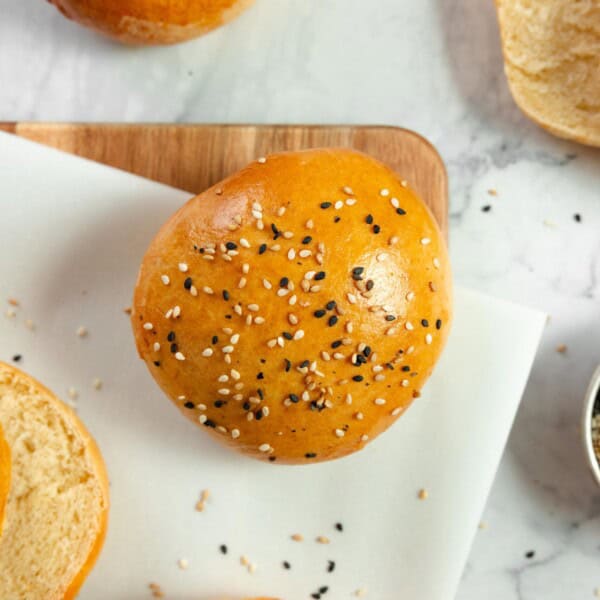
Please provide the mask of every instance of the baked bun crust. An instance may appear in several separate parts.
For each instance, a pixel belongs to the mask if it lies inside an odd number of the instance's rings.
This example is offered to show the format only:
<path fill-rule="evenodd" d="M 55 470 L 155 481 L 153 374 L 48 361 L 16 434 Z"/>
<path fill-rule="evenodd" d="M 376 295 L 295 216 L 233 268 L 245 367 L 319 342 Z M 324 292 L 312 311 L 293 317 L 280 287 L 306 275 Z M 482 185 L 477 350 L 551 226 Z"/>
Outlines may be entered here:
<path fill-rule="evenodd" d="M 50 0 L 65 16 L 86 26 L 92 28 L 128 44 L 156 45 L 178 43 L 201 35 L 232 20 L 252 4 L 254 0 Z"/>
<path fill-rule="evenodd" d="M 10 487 L 11 474 L 10 453 L 10 449 L 4 437 L 2 428 L 0 423 L 0 535 L 1 535 L 4 522 L 4 517 L 6 504 Z"/>
<path fill-rule="evenodd" d="M 217 438 L 253 457 L 284 463 L 309 463 L 342 457 L 356 451 L 389 427 L 419 394 L 446 343 L 451 317 L 451 277 L 446 247 L 439 228 L 424 203 L 393 171 L 364 154 L 344 149 L 319 149 L 270 155 L 260 159 L 186 203 L 160 230 L 143 259 L 134 295 L 132 323 L 139 354 L 162 389 L 188 418 Z"/>

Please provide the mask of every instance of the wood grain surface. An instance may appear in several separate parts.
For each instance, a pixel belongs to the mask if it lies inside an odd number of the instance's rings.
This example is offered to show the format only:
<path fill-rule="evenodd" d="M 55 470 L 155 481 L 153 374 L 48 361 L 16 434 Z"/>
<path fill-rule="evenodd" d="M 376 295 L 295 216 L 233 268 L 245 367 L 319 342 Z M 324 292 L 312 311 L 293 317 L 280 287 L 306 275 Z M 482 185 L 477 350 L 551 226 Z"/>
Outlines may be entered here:
<path fill-rule="evenodd" d="M 414 132 L 396 127 L 372 126 L 246 125 L 140 124 L 75 124 L 21 122 L 17 123 L 0 123 L 0 129 L 40 143 L 194 193 L 199 193 L 259 156 L 279 151 L 316 147 L 351 147 L 369 154 L 390 166 L 416 190 L 432 211 L 446 236 L 448 229 L 448 195 L 446 171 L 440 156 L 431 144 Z"/>

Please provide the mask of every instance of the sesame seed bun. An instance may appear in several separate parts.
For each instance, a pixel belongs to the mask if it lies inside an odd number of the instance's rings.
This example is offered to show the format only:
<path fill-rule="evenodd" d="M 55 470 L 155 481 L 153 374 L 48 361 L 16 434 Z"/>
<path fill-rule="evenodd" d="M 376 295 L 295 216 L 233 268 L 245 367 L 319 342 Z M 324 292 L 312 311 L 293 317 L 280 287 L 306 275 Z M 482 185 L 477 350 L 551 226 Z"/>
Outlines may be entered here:
<path fill-rule="evenodd" d="M 188 418 L 218 439 L 255 458 L 281 463 L 311 463 L 337 458 L 356 451 L 387 429 L 420 393 L 445 344 L 451 320 L 451 277 L 446 247 L 440 231 L 427 207 L 395 172 L 366 155 L 346 149 L 319 149 L 270 155 L 260 159 L 185 204 L 160 230 L 143 259 L 134 295 L 132 323 L 139 354 L 162 389 Z"/>
<path fill-rule="evenodd" d="M 38 382 L 14 367 L 0 363 L 0 422 L 11 451 L 12 484 L 6 507 L 4 530 L 0 542 L 0 598 L 22 599 L 69 600 L 74 598 L 97 559 L 106 534 L 108 513 L 108 481 L 103 461 L 97 446 L 75 413 Z"/>
<path fill-rule="evenodd" d="M 252 4 L 254 0 L 59 0 L 49 0 L 66 17 L 114 38 L 128 44 L 154 45 L 178 43 L 201 35 L 232 20 Z"/>

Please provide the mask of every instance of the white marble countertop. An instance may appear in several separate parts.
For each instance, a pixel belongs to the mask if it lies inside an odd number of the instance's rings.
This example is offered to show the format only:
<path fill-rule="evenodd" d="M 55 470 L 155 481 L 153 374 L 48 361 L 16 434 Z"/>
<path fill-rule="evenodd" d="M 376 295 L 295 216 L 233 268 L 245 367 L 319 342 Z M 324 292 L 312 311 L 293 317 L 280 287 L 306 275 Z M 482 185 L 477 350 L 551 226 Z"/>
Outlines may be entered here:
<path fill-rule="evenodd" d="M 514 105 L 505 82 L 493 2 L 461 2 L 457 0 L 326 0 L 258 0 L 256 7 L 229 26 L 191 43 L 169 48 L 133 49 L 120 47 L 64 20 L 53 8 L 40 0 L 0 0 L 0 120 L 354 123 L 399 125 L 417 130 L 437 146 L 447 164 L 451 187 L 451 249 L 456 277 L 462 284 L 547 311 L 551 317 L 536 364 L 482 521 L 457 599 L 478 600 L 484 596 L 500 600 L 592 598 L 600 583 L 600 492 L 588 478 L 578 431 L 583 394 L 593 370 L 600 361 L 600 152 L 553 138 L 528 121 Z M 563 355 L 554 349 L 561 343 L 569 347 Z"/>

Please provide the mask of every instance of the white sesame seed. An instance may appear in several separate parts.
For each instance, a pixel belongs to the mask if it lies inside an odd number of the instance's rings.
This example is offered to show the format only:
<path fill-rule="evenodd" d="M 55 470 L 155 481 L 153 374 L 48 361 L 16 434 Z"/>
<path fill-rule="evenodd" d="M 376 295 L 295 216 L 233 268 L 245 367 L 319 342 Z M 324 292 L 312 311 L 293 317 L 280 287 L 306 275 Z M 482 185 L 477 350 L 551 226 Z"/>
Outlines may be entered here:
<path fill-rule="evenodd" d="M 400 414 L 402 412 L 402 408 L 400 407 L 396 407 L 391 413 L 392 416 L 396 416 Z"/>
<path fill-rule="evenodd" d="M 264 157 L 259 157 L 257 160 L 258 163 L 262 164 L 266 163 L 266 158 Z"/>
<path fill-rule="evenodd" d="M 248 274 L 250 269 L 250 265 L 248 263 L 244 263 L 242 266 L 242 270 L 243 274 Z"/>
<path fill-rule="evenodd" d="M 162 283 L 165 285 L 169 285 L 170 283 L 170 279 L 168 275 L 164 274 L 160 276 Z"/>
<path fill-rule="evenodd" d="M 284 215 L 286 211 L 286 207 L 284 206 L 280 206 L 277 211 L 277 215 L 281 217 L 282 216 Z"/>
<path fill-rule="evenodd" d="M 202 424 L 204 424 L 208 419 L 207 415 L 203 414 L 201 414 L 200 416 L 199 414 L 198 421 Z"/>
<path fill-rule="evenodd" d="M 344 437 L 345 433 L 344 430 L 337 428 L 339 429 L 335 429 L 335 433 L 336 437 L 340 438 Z"/>
<path fill-rule="evenodd" d="M 289 298 L 288 303 L 291 306 L 295 305 L 297 301 L 297 296 L 294 294 Z"/>
<path fill-rule="evenodd" d="M 377 374 L 374 378 L 374 380 L 379 382 L 380 381 L 384 381 L 386 379 L 384 374 L 379 373 L 381 374 Z"/>
<path fill-rule="evenodd" d="M 431 239 L 429 238 L 425 237 L 421 239 L 421 244 L 423 245 L 427 245 L 431 243 Z"/>
<path fill-rule="evenodd" d="M 415 297 L 415 293 L 411 291 L 406 294 L 406 300 L 408 301 L 412 301 Z"/>
<path fill-rule="evenodd" d="M 269 451 L 271 447 L 270 444 L 266 443 L 264 443 L 259 446 L 259 451 L 264 453 Z"/>
<path fill-rule="evenodd" d="M 390 200 L 391 205 L 395 208 L 398 208 L 399 206 L 399 201 L 397 198 L 393 197 Z"/>
<path fill-rule="evenodd" d="M 369 436 L 365 434 L 361 436 L 361 441 L 365 442 L 369 440 Z"/>
<path fill-rule="evenodd" d="M 147 323 L 144 323 L 143 328 L 144 330 L 148 330 L 148 331 L 153 329 L 153 324 L 149 322 L 145 322 Z"/>
<path fill-rule="evenodd" d="M 225 260 L 227 262 L 232 262 L 232 260 L 233 260 L 231 256 L 227 254 L 222 254 L 221 256 L 223 260 Z"/>
<path fill-rule="evenodd" d="M 289 313 L 288 316 L 288 320 L 291 325 L 297 325 L 298 323 L 298 318 L 295 314 L 291 313 Z"/>
<path fill-rule="evenodd" d="M 331 360 L 331 356 L 330 355 L 328 352 L 323 350 L 322 352 L 321 350 L 321 355 L 322 359 L 326 361 L 330 361 Z"/>
<path fill-rule="evenodd" d="M 380 253 L 379 255 L 378 253 L 376 260 L 379 262 L 381 262 L 387 259 L 388 255 L 387 253 Z"/>
<path fill-rule="evenodd" d="M 391 236 L 388 241 L 389 245 L 394 245 L 399 241 L 399 237 L 397 236 Z"/>
<path fill-rule="evenodd" d="M 225 354 L 229 354 L 233 352 L 234 351 L 234 347 L 230 345 L 229 345 L 222 347 L 222 352 Z"/>
<path fill-rule="evenodd" d="M 405 328 L 410 331 L 414 330 L 414 327 L 410 321 L 407 321 L 405 324 Z"/>
<path fill-rule="evenodd" d="M 283 297 L 289 294 L 290 292 L 290 290 L 286 288 L 279 288 L 277 291 L 277 296 L 279 297 Z"/>
<path fill-rule="evenodd" d="M 203 286 L 203 292 L 209 295 L 215 294 L 214 293 L 213 289 L 208 286 Z"/>
<path fill-rule="evenodd" d="M 341 360 L 345 359 L 345 355 L 339 352 L 335 352 L 333 355 L 333 358 L 337 360 Z"/>
<path fill-rule="evenodd" d="M 237 381 L 237 379 L 238 381 L 241 377 L 240 373 L 236 370 L 235 369 L 231 369 L 230 373 L 232 378 Z"/>
<path fill-rule="evenodd" d="M 310 287 L 309 292 L 313 293 L 317 293 L 318 292 L 321 290 L 321 286 L 319 285 L 314 285 Z"/>
<path fill-rule="evenodd" d="M 197 408 L 202 411 L 203 411 L 207 410 L 207 406 L 205 404 L 199 403 L 201 404 L 197 404 L 196 407 Z"/>
<path fill-rule="evenodd" d="M 353 294 L 348 292 L 346 296 L 348 301 L 352 304 L 356 304 L 357 302 L 357 297 Z"/>
<path fill-rule="evenodd" d="M 390 191 L 386 188 L 384 188 L 380 190 L 380 194 L 382 197 L 386 197 L 389 196 Z"/>
<path fill-rule="evenodd" d="M 232 429 L 231 432 L 231 437 L 234 439 L 236 439 L 240 437 L 240 433 L 239 429 Z"/>
<path fill-rule="evenodd" d="M 292 248 L 288 251 L 287 258 L 290 260 L 294 260 L 296 256 L 296 253 L 294 249 Z"/>
<path fill-rule="evenodd" d="M 217 381 L 220 383 L 224 383 L 229 381 L 229 377 L 227 374 L 223 374 L 219 376 Z"/>
<path fill-rule="evenodd" d="M 406 351 L 406 354 L 412 354 L 414 351 L 414 346 L 410 346 Z"/>
<path fill-rule="evenodd" d="M 302 249 L 304 250 L 300 250 L 298 254 L 300 258 L 307 258 L 311 256 L 312 255 L 312 251 L 307 249 Z"/>
<path fill-rule="evenodd" d="M 256 223 L 256 225 L 257 229 L 261 231 L 264 230 L 264 223 L 262 219 L 258 219 Z"/>
<path fill-rule="evenodd" d="M 437 257 L 433 259 L 433 264 L 436 269 L 439 269 L 440 267 L 440 262 L 438 258 Z"/>
<path fill-rule="evenodd" d="M 241 305 L 237 304 L 239 305 L 235 305 L 233 309 L 236 314 L 240 316 L 242 316 L 243 312 Z"/>
<path fill-rule="evenodd" d="M 294 337 L 293 335 L 294 340 L 298 340 L 303 338 L 304 336 L 304 331 L 301 329 L 300 329 L 295 332 Z"/>
<path fill-rule="evenodd" d="M 246 248 L 250 248 L 251 246 L 247 239 L 245 238 L 240 238 L 239 242 L 242 247 Z"/>
<path fill-rule="evenodd" d="M 208 255 L 209 254 L 204 254 L 203 257 L 204 260 L 208 260 L 210 261 L 214 260 L 214 256 Z"/>
<path fill-rule="evenodd" d="M 260 325 L 265 323 L 265 318 L 260 316 L 256 316 L 258 317 L 255 317 L 254 322 L 256 325 Z"/>
<path fill-rule="evenodd" d="M 425 337 L 425 342 L 428 346 L 429 345 L 431 344 L 433 339 L 431 334 L 427 333 Z"/>
<path fill-rule="evenodd" d="M 277 344 L 277 339 L 275 338 L 268 341 L 267 342 L 267 346 L 270 348 L 274 348 Z"/>
<path fill-rule="evenodd" d="M 161 346 L 159 342 L 155 342 L 153 345 L 153 349 L 156 353 L 157 352 L 159 351 Z"/>
<path fill-rule="evenodd" d="M 356 204 L 356 199 L 352 198 L 347 198 L 345 202 L 347 206 L 352 206 Z"/>
<path fill-rule="evenodd" d="M 408 387 L 410 382 L 409 381 L 408 379 L 403 379 L 401 383 L 402 387 Z"/>
<path fill-rule="evenodd" d="M 198 296 L 198 292 L 196 287 L 193 284 L 190 288 L 190 294 L 194 297 Z"/>
<path fill-rule="evenodd" d="M 188 560 L 187 560 L 183 558 L 178 560 L 178 565 L 181 570 L 185 570 L 188 568 L 189 564 Z"/>
<path fill-rule="evenodd" d="M 289 231 L 286 231 L 282 233 L 284 239 L 292 239 L 294 235 L 293 232 Z"/>
<path fill-rule="evenodd" d="M 339 200 L 335 202 L 334 207 L 337 210 L 341 209 L 344 205 L 344 202 L 341 200 Z"/>
<path fill-rule="evenodd" d="M 281 249 L 281 245 L 279 244 L 273 244 L 269 249 L 270 251 L 277 252 Z"/>
<path fill-rule="evenodd" d="M 185 263 L 179 263 L 178 266 L 179 270 L 184 273 L 188 271 L 188 265 Z"/>
<path fill-rule="evenodd" d="M 227 429 L 223 426 L 218 426 L 217 425 L 216 430 L 222 433 L 227 433 Z"/>
<path fill-rule="evenodd" d="M 205 348 L 202 352 L 202 356 L 205 357 L 209 357 L 213 355 L 213 349 L 211 348 Z"/>
<path fill-rule="evenodd" d="M 184 361 L 185 360 L 185 356 L 180 352 L 176 352 L 174 356 L 175 356 L 176 359 L 180 361 Z"/>
<path fill-rule="evenodd" d="M 278 336 L 277 339 L 277 343 L 282 349 L 285 345 L 285 342 L 283 337 L 282 336 Z"/>
<path fill-rule="evenodd" d="M 241 289 L 245 287 L 247 282 L 247 281 L 245 277 L 241 277 L 238 283 L 238 288 Z"/>
<path fill-rule="evenodd" d="M 236 333 L 232 335 L 230 339 L 230 343 L 235 345 L 236 344 L 238 343 L 240 337 L 240 333 Z"/>
<path fill-rule="evenodd" d="M 353 331 L 353 326 L 352 322 L 348 321 L 345 325 L 345 329 L 346 333 L 351 334 Z"/>
<path fill-rule="evenodd" d="M 226 388 L 221 388 L 218 390 L 218 394 L 226 396 L 230 394 L 230 389 Z"/>
<path fill-rule="evenodd" d="M 306 221 L 305 226 L 308 229 L 313 229 L 314 227 L 314 223 L 312 219 L 310 219 Z"/>
<path fill-rule="evenodd" d="M 386 330 L 385 334 L 389 336 L 393 335 L 397 333 L 397 328 L 395 327 L 391 327 Z"/>
<path fill-rule="evenodd" d="M 372 371 L 376 373 L 383 371 L 383 366 L 379 365 L 376 365 L 372 367 Z"/>
<path fill-rule="evenodd" d="M 224 333 L 227 335 L 232 335 L 233 333 L 233 329 L 229 327 L 225 327 L 223 328 L 222 329 L 223 333 Z"/>
<path fill-rule="evenodd" d="M 262 219 L 262 212 L 256 210 L 252 210 L 252 214 L 254 218 L 259 219 L 259 220 Z"/>
<path fill-rule="evenodd" d="M 208 246 L 205 249 L 205 253 L 210 255 L 214 255 L 216 254 L 216 250 L 215 249 L 214 244 L 209 245 L 211 246 L 206 245 Z"/>
<path fill-rule="evenodd" d="M 272 285 L 270 281 L 268 279 L 264 278 L 263 281 L 263 286 L 267 289 L 272 289 Z"/>
<path fill-rule="evenodd" d="M 348 195 L 354 195 L 353 189 L 349 186 L 343 186 L 342 189 L 343 192 Z"/>
<path fill-rule="evenodd" d="M 234 385 L 234 389 L 238 391 L 244 388 L 244 383 L 239 381 Z M 239 395 L 237 393 L 234 397 L 235 400 L 235 397 Z"/>
<path fill-rule="evenodd" d="M 383 398 L 376 398 L 374 402 L 377 405 L 384 405 L 386 404 L 386 400 Z"/>

